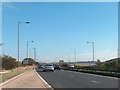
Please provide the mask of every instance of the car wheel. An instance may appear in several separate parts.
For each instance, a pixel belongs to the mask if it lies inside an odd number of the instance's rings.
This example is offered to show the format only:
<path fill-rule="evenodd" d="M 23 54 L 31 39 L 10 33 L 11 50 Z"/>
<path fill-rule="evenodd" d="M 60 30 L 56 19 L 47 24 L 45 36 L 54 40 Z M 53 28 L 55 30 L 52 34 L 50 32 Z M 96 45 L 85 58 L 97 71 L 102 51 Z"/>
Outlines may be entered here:
<path fill-rule="evenodd" d="M 43 72 L 46 72 L 46 70 L 43 70 Z"/>

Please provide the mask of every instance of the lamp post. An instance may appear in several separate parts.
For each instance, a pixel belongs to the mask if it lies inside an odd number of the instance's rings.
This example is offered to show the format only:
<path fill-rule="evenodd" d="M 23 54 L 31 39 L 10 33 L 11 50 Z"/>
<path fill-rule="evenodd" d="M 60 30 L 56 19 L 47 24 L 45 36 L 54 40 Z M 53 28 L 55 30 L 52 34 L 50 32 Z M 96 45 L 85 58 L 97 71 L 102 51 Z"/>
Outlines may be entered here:
<path fill-rule="evenodd" d="M 36 62 L 36 48 L 34 48 L 34 59 Z"/>
<path fill-rule="evenodd" d="M 5 43 L 0 43 L 0 47 L 1 46 Z"/>
<path fill-rule="evenodd" d="M 28 57 L 28 46 L 30 42 L 33 43 L 35 41 L 27 41 L 27 59 Z"/>
<path fill-rule="evenodd" d="M 74 56 L 75 64 L 77 62 L 76 59 L 76 49 L 74 49 Z"/>
<path fill-rule="evenodd" d="M 19 31 L 20 27 L 19 29 L 20 24 L 24 23 L 29 24 L 31 22 L 18 22 L 18 65 L 19 63 L 19 50 L 20 44 L 19 46 L 20 43 L 20 39 L 19 41 L 20 35 Z M 19 65 L 18 66 L 19 68 Z"/>
<path fill-rule="evenodd" d="M 32 62 L 32 65 L 36 65 L 36 52 L 36 48 L 30 48 L 29 57 L 32 50 L 32 56 L 29 58 L 32 59 L 35 63 L 33 64 Z M 28 60 L 27 61 L 29 64 Z M 34 55 L 34 56 L 33 57 L 33 55 Z"/>
<path fill-rule="evenodd" d="M 0 43 L 0 46 L 4 45 L 4 43 Z M 0 49 L 0 54 L 2 53 L 2 49 Z M 0 56 L 1 56 L 2 55 L 0 55 Z M 1 63 L 1 62 L 0 61 L 0 63 Z"/>
<path fill-rule="evenodd" d="M 33 57 L 36 62 L 36 48 L 31 48 L 30 51 L 30 53 L 32 49 L 33 52 L 32 52 L 34 56 Z"/>
<path fill-rule="evenodd" d="M 94 42 L 88 42 L 86 43 L 91 43 L 92 44 L 93 54 L 93 62 L 94 60 Z"/>
<path fill-rule="evenodd" d="M 70 53 L 68 51 L 68 63 L 70 63 Z"/>

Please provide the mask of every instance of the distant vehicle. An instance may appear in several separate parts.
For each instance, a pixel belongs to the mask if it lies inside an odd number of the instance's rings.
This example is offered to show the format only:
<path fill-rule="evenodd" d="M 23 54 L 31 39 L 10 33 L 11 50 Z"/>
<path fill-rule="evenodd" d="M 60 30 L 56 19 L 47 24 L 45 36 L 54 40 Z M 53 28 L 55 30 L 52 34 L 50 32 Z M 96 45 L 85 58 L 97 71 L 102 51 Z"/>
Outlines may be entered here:
<path fill-rule="evenodd" d="M 74 65 L 69 65 L 70 68 L 74 68 Z"/>
<path fill-rule="evenodd" d="M 43 67 L 44 68 L 42 65 L 38 65 L 37 67 L 37 71 L 43 71 Z"/>
<path fill-rule="evenodd" d="M 54 64 L 54 69 L 57 70 L 55 69 L 60 70 L 61 69 L 60 65 L 58 65 Z"/>
<path fill-rule="evenodd" d="M 43 68 L 43 70 L 44 72 L 49 71 L 53 71 L 54 73 L 54 66 L 51 64 L 46 64 Z"/>

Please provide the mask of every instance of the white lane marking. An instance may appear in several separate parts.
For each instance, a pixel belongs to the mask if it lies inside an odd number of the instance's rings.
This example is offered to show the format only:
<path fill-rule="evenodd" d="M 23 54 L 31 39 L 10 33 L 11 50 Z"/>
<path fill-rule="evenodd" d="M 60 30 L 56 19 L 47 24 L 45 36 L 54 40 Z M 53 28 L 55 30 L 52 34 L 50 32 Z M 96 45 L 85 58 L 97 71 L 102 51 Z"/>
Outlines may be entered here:
<path fill-rule="evenodd" d="M 70 77 L 75 77 L 72 75 L 70 75 Z"/>
<path fill-rule="evenodd" d="M 38 74 L 36 70 L 35 71 L 36 73 L 41 80 L 50 88 L 52 89 L 50 90 L 54 90 L 42 77 Z"/>
<path fill-rule="evenodd" d="M 94 74 L 86 73 L 73 71 L 67 71 L 70 72 L 82 74 L 85 74 L 93 76 L 103 77 L 107 78 L 114 79 L 118 80 L 118 78 L 106 76 L 99 75 L 95 74 L 97 75 Z M 62 71 L 66 71 L 68 70 L 64 70 Z"/>
<path fill-rule="evenodd" d="M 100 84 L 101 82 L 96 81 L 92 80 L 91 82 Z"/>

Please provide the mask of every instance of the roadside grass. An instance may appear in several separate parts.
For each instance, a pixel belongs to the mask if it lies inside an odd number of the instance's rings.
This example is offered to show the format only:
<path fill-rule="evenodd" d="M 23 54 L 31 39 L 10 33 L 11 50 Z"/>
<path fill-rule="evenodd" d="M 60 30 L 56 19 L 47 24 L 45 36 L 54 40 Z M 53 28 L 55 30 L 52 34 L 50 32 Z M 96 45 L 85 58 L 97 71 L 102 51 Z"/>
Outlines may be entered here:
<path fill-rule="evenodd" d="M 25 67 L 20 67 L 13 70 L 11 70 L 6 73 L 0 75 L 1 77 L 2 75 L 2 79 L 1 82 L 5 82 L 7 80 L 12 78 L 16 76 L 29 70 L 32 70 L 33 68 L 33 66 L 29 66 Z"/>

